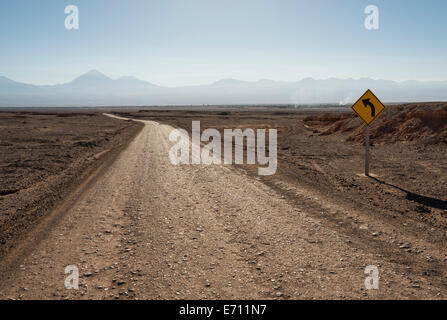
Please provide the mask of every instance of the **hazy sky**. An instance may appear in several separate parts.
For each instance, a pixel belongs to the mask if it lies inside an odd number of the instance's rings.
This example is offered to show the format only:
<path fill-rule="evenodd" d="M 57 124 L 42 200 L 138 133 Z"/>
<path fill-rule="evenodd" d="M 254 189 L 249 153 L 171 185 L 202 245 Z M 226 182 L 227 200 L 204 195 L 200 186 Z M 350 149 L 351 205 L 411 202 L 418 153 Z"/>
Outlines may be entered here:
<path fill-rule="evenodd" d="M 157 84 L 169 86 L 203 84 L 226 78 L 245 80 L 267 79 L 294 81 L 307 77 L 321 78 L 336 77 L 367 77 L 397 80 L 447 80 L 447 0 L 339 0 L 96 0 L 0 0 L 0 74 L 22 82 L 41 84 L 52 84 L 66 82 L 91 69 L 97 69 L 114 78 L 124 75 L 131 75 Z M 65 29 L 65 5 L 78 5 L 80 13 L 80 29 L 69 31 Z M 365 30 L 365 7 L 370 4 L 378 6 L 380 13 L 380 30 Z"/>

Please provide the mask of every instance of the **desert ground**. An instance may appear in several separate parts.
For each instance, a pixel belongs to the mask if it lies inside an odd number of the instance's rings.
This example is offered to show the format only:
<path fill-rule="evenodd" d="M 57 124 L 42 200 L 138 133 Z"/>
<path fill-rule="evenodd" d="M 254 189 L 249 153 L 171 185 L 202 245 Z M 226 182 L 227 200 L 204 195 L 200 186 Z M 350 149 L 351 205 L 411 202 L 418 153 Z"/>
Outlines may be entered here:
<path fill-rule="evenodd" d="M 34 111 L 0 111 L 0 205 L 0 299 L 447 299 L 447 159 L 447 103 L 428 103 L 389 106 L 371 126 L 371 177 L 364 176 L 364 126 L 349 108 L 304 109 L 257 107 L 223 108 L 153 108 Z M 191 133 L 191 120 L 200 120 L 202 129 L 273 128 L 278 130 L 278 170 L 274 176 L 258 176 L 257 165 L 174 165 L 169 161 L 169 134 L 173 128 L 182 128 Z M 80 290 L 66 290 L 64 268 L 69 265 L 78 266 L 80 273 Z M 380 279 L 379 290 L 365 289 L 365 266 L 378 266 Z"/>

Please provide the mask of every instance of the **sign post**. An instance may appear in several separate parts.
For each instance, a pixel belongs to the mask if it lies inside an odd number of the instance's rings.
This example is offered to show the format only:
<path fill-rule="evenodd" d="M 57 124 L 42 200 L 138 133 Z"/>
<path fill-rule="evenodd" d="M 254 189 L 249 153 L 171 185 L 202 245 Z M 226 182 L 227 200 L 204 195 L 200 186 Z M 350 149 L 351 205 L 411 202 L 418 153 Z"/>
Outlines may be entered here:
<path fill-rule="evenodd" d="M 370 127 L 368 126 L 366 126 L 366 130 L 365 147 L 365 176 L 369 176 L 369 171 L 370 153 L 370 144 L 369 140 L 370 132 Z"/>
<path fill-rule="evenodd" d="M 375 95 L 368 89 L 359 99 L 352 107 L 352 108 L 357 114 L 366 124 L 365 141 L 365 176 L 370 176 L 370 169 L 369 171 L 370 164 L 370 128 L 369 126 L 385 108 L 385 107 Z"/>

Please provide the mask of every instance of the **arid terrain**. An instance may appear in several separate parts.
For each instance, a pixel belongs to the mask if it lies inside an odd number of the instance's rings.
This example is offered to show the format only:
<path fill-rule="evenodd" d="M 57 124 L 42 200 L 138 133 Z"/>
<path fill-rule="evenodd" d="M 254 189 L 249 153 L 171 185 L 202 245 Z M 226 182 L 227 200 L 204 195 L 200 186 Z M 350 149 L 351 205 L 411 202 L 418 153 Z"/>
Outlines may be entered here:
<path fill-rule="evenodd" d="M 24 111 L 20 112 L 0 112 L 0 126 L 1 130 L 0 141 L 0 201 L 1 205 L 0 226 L 0 256 L 14 245 L 16 239 L 24 235 L 28 229 L 32 228 L 52 207 L 69 194 L 112 154 L 117 155 L 138 132 L 141 127 L 138 123 L 118 121 L 92 112 L 39 112 Z"/>
<path fill-rule="evenodd" d="M 364 176 L 364 127 L 348 108 L 333 110 L 298 110 L 282 108 L 224 108 L 208 110 L 107 110 L 117 116 L 139 121 L 128 121 L 105 116 L 100 113 L 0 113 L 1 137 L 1 206 L 0 227 L 2 259 L 0 263 L 0 299 L 326 299 L 447 299 L 447 159 L 447 104 L 434 104 L 389 106 L 371 126 L 371 177 Z M 172 165 L 169 160 L 169 134 L 176 126 L 191 132 L 191 120 L 200 120 L 202 129 L 278 128 L 278 172 L 271 176 L 257 176 L 257 165 Z M 81 277 L 79 290 L 66 290 L 64 269 L 68 264 L 79 267 Z M 370 265 L 378 266 L 380 274 L 380 289 L 366 291 L 364 269 Z"/>

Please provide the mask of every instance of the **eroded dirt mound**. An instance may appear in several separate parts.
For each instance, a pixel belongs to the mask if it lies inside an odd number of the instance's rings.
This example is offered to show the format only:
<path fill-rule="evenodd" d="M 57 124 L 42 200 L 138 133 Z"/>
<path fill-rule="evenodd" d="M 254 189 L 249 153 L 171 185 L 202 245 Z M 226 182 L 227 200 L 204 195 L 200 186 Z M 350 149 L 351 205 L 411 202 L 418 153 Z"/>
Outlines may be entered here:
<path fill-rule="evenodd" d="M 399 142 L 413 142 L 431 144 L 447 144 L 447 103 L 425 103 L 423 104 L 407 104 L 392 106 L 388 106 L 376 120 L 371 124 L 371 138 L 373 143 L 384 144 Z M 307 117 L 303 120 L 306 125 L 312 128 L 322 135 L 327 135 L 339 133 L 347 133 L 346 142 L 364 143 L 364 130 L 365 126 L 361 120 L 353 113 L 325 113 L 318 115 L 312 115 Z"/>

